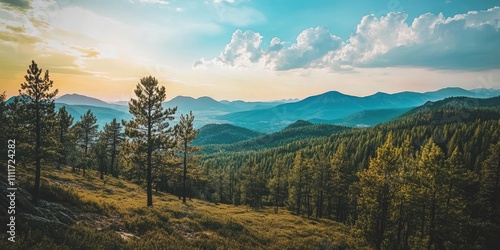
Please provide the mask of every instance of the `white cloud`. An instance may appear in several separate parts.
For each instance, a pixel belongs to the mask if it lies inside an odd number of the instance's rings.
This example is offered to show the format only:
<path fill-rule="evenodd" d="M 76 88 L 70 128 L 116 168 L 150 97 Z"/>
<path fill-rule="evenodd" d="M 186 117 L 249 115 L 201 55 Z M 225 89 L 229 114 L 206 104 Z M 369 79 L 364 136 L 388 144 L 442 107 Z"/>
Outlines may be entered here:
<path fill-rule="evenodd" d="M 337 36 L 330 34 L 328 30 L 322 27 L 318 27 L 316 28 L 310 28 L 305 30 L 297 37 L 296 42 L 289 47 L 277 50 L 278 45 L 283 46 L 283 44 L 275 39 L 271 41 L 270 51 L 267 55 L 266 65 L 275 70 L 285 70 L 299 68 L 315 67 L 317 60 L 322 58 L 330 51 L 338 49 L 342 44 L 342 40 Z"/>
<path fill-rule="evenodd" d="M 285 49 L 285 43 L 276 37 L 272 39 L 267 49 L 262 49 L 262 37 L 260 34 L 250 30 L 243 32 L 240 30 L 235 31 L 232 36 L 231 42 L 227 44 L 224 50 L 217 58 L 208 61 L 204 59 L 197 60 L 192 67 L 200 67 L 204 64 L 215 64 L 223 67 L 242 68 L 256 66 L 265 67 L 276 70 L 285 70 L 306 67 L 312 67 L 323 57 L 330 51 L 338 48 L 342 43 L 340 38 L 331 34 L 323 27 L 305 29 L 297 38 L 296 42 Z"/>
<path fill-rule="evenodd" d="M 385 16 L 378 18 L 373 15 L 363 17 L 356 30 L 345 42 L 322 27 L 305 29 L 297 38 L 296 42 L 290 45 L 276 37 L 272 39 L 267 48 L 262 48 L 262 35 L 253 31 L 236 31 L 231 40 L 219 57 L 212 60 L 199 60 L 198 65 L 217 62 L 218 65 L 225 67 L 266 67 L 272 70 L 285 70 L 301 68 L 330 68 L 336 70 L 340 70 L 364 67 L 386 67 L 411 66 L 442 69 L 488 69 L 500 67 L 498 43 L 500 39 L 500 7 L 496 7 L 483 11 L 472 11 L 446 18 L 441 14 L 436 15 L 428 13 L 415 18 L 408 26 L 407 21 L 407 14 L 392 12 Z"/>
<path fill-rule="evenodd" d="M 244 32 L 238 30 L 233 33 L 231 41 L 225 48 L 224 50 L 216 60 L 223 65 L 227 65 L 233 67 L 247 67 L 254 63 L 258 63 L 261 57 L 262 53 L 261 44 L 262 40 L 262 36 L 258 33 L 248 30 Z"/>

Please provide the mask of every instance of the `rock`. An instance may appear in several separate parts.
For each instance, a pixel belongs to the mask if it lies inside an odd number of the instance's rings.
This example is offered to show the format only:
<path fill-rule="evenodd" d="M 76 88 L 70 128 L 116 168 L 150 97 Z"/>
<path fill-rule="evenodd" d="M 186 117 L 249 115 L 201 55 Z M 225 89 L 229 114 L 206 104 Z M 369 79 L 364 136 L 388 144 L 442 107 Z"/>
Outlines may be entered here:
<path fill-rule="evenodd" d="M 20 213 L 19 216 L 26 221 L 31 227 L 40 229 L 41 230 L 47 232 L 55 232 L 61 230 L 68 230 L 69 228 L 67 225 L 62 223 L 57 220 L 51 220 L 38 216 L 31 214 L 24 213 Z"/>
<path fill-rule="evenodd" d="M 141 238 L 133 234 L 119 231 L 114 231 L 122 237 L 122 239 L 126 240 L 126 241 L 130 240 L 139 239 Z"/>
<path fill-rule="evenodd" d="M 40 207 L 39 207 L 37 208 L 36 208 L 40 213 L 42 216 L 40 217 L 46 218 L 44 219 L 59 221 L 55 215 L 51 210 Z"/>
<path fill-rule="evenodd" d="M 16 212 L 22 212 L 31 213 L 39 216 L 41 215 L 34 205 L 31 201 L 32 197 L 31 194 L 22 188 L 17 187 L 16 194 L 16 201 L 15 199 L 16 207 Z M 4 176 L 0 175 L 0 204 L 4 205 L 8 205 L 10 201 L 7 199 L 6 195 L 8 195 L 10 191 L 6 188 L 12 187 L 8 184 L 8 180 Z"/>
<path fill-rule="evenodd" d="M 61 222 L 69 226 L 75 224 L 75 220 L 73 219 L 68 215 L 60 211 L 58 211 L 55 213 L 55 217 Z"/>
<path fill-rule="evenodd" d="M 41 207 L 50 210 L 54 213 L 59 212 L 61 212 L 65 214 L 75 221 L 76 217 L 72 211 L 60 204 L 59 203 L 51 202 L 43 200 L 39 200 L 38 204 L 40 208 Z"/>

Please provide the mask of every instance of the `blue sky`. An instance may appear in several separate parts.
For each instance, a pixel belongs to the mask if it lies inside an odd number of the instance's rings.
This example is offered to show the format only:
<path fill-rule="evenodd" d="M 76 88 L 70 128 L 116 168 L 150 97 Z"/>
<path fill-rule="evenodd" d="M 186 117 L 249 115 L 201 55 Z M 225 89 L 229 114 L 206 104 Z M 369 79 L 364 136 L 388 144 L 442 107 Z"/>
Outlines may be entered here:
<path fill-rule="evenodd" d="M 500 45 L 500 10 L 498 1 L 412 0 L 365 1 L 237 0 L 107 0 L 57 0 L 0 0 L 0 81 L 8 95 L 15 95 L 27 66 L 33 58 L 45 69 L 49 69 L 60 94 L 77 92 L 111 101 L 129 99 L 138 80 L 145 75 L 154 75 L 167 87 L 169 99 L 179 95 L 210 96 L 216 99 L 272 100 L 304 97 L 332 90 L 363 96 L 377 92 L 426 91 L 453 86 L 467 88 L 500 88 Z"/>

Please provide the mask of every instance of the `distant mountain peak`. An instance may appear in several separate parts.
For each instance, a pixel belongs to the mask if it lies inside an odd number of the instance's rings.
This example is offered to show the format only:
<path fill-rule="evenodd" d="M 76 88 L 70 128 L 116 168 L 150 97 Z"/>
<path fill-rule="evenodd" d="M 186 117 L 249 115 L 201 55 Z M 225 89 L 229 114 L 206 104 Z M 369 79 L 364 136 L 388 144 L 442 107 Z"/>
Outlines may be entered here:
<path fill-rule="evenodd" d="M 302 120 L 297 120 L 297 121 L 287 126 L 284 130 L 289 129 L 291 129 L 301 127 L 313 125 L 314 124 L 308 121 Z"/>
<path fill-rule="evenodd" d="M 72 105 L 80 105 L 101 106 L 106 106 L 110 104 L 106 102 L 99 99 L 79 94 L 74 93 L 72 94 L 66 94 L 59 97 L 55 99 L 57 101 L 56 102 L 69 104 Z"/>

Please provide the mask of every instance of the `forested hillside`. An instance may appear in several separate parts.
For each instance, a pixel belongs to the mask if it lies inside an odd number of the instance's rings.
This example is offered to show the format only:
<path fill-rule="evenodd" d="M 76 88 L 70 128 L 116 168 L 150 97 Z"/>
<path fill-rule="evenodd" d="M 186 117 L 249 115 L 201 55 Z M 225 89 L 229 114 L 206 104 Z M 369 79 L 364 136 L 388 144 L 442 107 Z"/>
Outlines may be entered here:
<path fill-rule="evenodd" d="M 230 151 L 234 152 L 264 149 L 286 144 L 290 142 L 302 139 L 328 136 L 334 133 L 352 129 L 350 127 L 326 124 L 313 124 L 306 121 L 300 120 L 289 125 L 281 131 L 269 134 L 262 135 L 254 138 L 230 144 L 220 145 L 204 145 L 203 153 L 205 154 L 217 152 Z"/>
<path fill-rule="evenodd" d="M 193 143 L 197 145 L 220 144 L 230 144 L 254 138 L 263 134 L 261 133 L 244 128 L 228 124 L 207 124 L 199 129 L 200 132 L 193 142 Z"/>
<path fill-rule="evenodd" d="M 377 248 L 411 249 L 432 247 L 439 248 L 473 248 L 481 246 L 490 248 L 498 244 L 499 223 L 498 208 L 500 137 L 500 110 L 497 103 L 486 108 L 447 105 L 420 112 L 421 108 L 389 123 L 370 128 L 351 130 L 335 133 L 327 138 L 306 139 L 259 151 L 221 152 L 204 156 L 200 164 L 206 169 L 211 169 L 214 194 L 212 198 L 224 202 L 254 206 L 285 206 L 296 214 L 311 217 L 324 217 L 351 225 L 362 231 L 368 241 Z M 446 102 L 463 100 L 459 98 Z"/>

